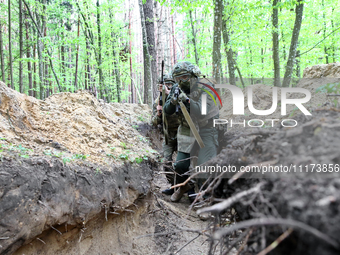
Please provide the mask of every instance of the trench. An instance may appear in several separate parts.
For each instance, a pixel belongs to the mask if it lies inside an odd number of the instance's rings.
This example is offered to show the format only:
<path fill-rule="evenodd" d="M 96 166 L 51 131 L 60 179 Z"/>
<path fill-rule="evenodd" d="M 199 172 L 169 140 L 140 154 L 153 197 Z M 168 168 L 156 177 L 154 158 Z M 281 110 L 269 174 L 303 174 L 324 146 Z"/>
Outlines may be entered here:
<path fill-rule="evenodd" d="M 1 229 L 7 228 L 7 232 L 1 231 L 8 237 L 1 240 L 1 254 L 144 254 L 206 254 L 208 247 L 207 236 L 185 230 L 195 230 L 206 229 L 209 223 L 201 221 L 194 211 L 188 212 L 190 202 L 187 197 L 182 198 L 181 203 L 171 203 L 169 197 L 162 194 L 160 190 L 167 188 L 167 182 L 159 165 L 151 160 L 138 165 L 128 163 L 123 166 L 112 166 L 95 171 L 99 166 L 88 162 L 82 165 L 63 164 L 58 158 L 51 158 L 38 157 L 23 160 L 13 152 L 12 157 L 3 157 L 1 173 L 4 177 L 1 182 L 3 188 L 1 214 L 6 216 L 2 221 Z M 150 139 L 153 148 L 160 149 L 160 133 L 146 124 L 139 127 L 139 132 Z"/>

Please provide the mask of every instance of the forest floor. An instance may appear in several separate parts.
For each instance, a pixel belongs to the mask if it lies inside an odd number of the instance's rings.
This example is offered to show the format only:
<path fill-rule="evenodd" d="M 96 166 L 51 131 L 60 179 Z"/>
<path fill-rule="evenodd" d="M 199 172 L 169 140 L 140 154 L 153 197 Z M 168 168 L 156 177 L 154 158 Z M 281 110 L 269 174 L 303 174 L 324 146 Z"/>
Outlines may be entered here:
<path fill-rule="evenodd" d="M 2 176 L 0 190 L 0 254 L 207 254 L 210 249 L 217 254 L 232 250 L 228 254 L 256 254 L 274 242 L 281 243 L 275 250 L 275 254 L 338 254 L 340 239 L 340 172 L 324 173 L 300 173 L 285 175 L 276 173 L 262 178 L 237 178 L 232 174 L 221 179 L 213 198 L 207 201 L 206 206 L 229 199 L 232 205 L 221 209 L 222 216 L 208 221 L 200 221 L 196 209 L 189 210 L 191 204 L 186 196 L 178 203 L 172 203 L 168 196 L 161 194 L 161 190 L 168 187 L 160 161 L 161 135 L 158 130 L 150 127 L 151 110 L 147 105 L 105 103 L 84 91 L 55 94 L 43 101 L 32 98 L 12 90 L 0 82 L 0 172 Z M 340 93 L 326 84 L 339 84 L 340 64 L 316 66 L 305 70 L 304 76 L 297 86 L 310 90 L 312 97 L 309 103 L 304 104 L 313 116 L 303 116 L 299 110 L 289 106 L 287 110 L 290 119 L 296 119 L 298 127 L 288 128 L 280 126 L 260 128 L 229 127 L 224 139 L 225 146 L 218 156 L 207 163 L 207 165 L 233 165 L 237 167 L 260 165 L 281 165 L 340 164 L 340 119 L 339 100 L 317 91 L 323 85 L 327 93 Z M 264 118 L 253 115 L 245 103 L 245 117 L 233 117 L 230 94 L 225 94 L 224 106 L 220 111 L 220 118 L 240 121 L 254 119 L 283 119 L 279 111 Z M 271 106 L 272 88 L 258 83 L 254 86 L 254 108 L 267 110 Z M 240 227 L 251 220 L 263 220 L 264 216 L 288 220 L 292 229 L 283 224 L 268 225 L 251 222 L 250 227 Z M 218 234 L 219 230 L 214 227 L 213 221 L 225 229 L 229 226 L 238 229 L 231 234 L 211 242 L 208 236 Z M 248 194 L 238 195 L 246 190 L 252 190 Z M 283 232 L 286 236 L 279 239 Z"/>

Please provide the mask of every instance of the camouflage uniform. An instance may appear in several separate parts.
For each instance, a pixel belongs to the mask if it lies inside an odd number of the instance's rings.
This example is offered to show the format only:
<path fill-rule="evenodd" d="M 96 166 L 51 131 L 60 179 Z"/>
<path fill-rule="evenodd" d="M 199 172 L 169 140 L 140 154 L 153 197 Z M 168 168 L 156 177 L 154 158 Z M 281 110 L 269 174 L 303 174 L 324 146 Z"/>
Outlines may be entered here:
<path fill-rule="evenodd" d="M 163 157 L 166 162 L 165 164 L 166 168 L 165 171 L 168 172 L 173 171 L 172 166 L 172 159 L 173 155 L 177 150 L 177 132 L 179 124 L 178 116 L 175 114 L 169 115 L 164 112 L 165 116 L 164 116 L 166 123 L 166 128 L 168 139 L 168 144 L 166 144 L 166 140 L 164 138 L 162 143 L 163 153 Z M 159 102 L 159 96 L 155 101 L 153 108 L 153 116 L 151 121 L 154 126 L 163 125 L 162 120 L 162 116 L 158 116 L 157 111 L 157 106 Z M 173 186 L 174 182 L 174 174 L 165 174 L 168 180 Z M 170 76 L 166 75 L 164 77 L 164 83 L 170 83 L 174 84 L 174 82 Z M 168 95 L 165 96 L 165 102 L 167 99 Z"/>
<path fill-rule="evenodd" d="M 207 93 L 198 88 L 203 87 L 198 83 L 200 72 L 198 67 L 188 62 L 180 62 L 175 65 L 173 72 L 173 78 L 190 77 L 185 81 L 180 80 L 178 84 L 174 85 L 164 105 L 163 109 L 166 114 L 174 114 L 176 111 L 176 105 L 180 99 L 181 100 L 190 114 L 201 137 L 205 146 L 204 148 L 200 149 L 197 154 L 197 166 L 207 161 L 216 156 L 218 143 L 217 138 L 217 131 L 213 126 L 213 119 L 218 118 L 218 109 L 210 95 L 207 95 L 207 115 L 201 115 L 201 93 Z M 174 167 L 175 171 L 182 176 L 177 179 L 179 183 L 184 181 L 189 177 L 183 174 L 189 170 L 190 162 L 190 155 L 193 151 L 195 139 L 191 134 L 190 128 L 181 110 L 178 111 L 180 123 L 178 130 L 178 153 Z M 187 185 L 182 187 L 170 197 L 173 202 L 177 202 L 190 187 Z M 182 92 L 176 101 L 175 92 L 178 86 Z M 214 85 L 204 80 L 203 82 L 213 87 Z M 204 89 L 209 91 L 213 96 L 213 92 L 209 89 L 205 87 Z M 185 98 L 189 98 L 189 103 Z M 177 193 L 182 193 L 179 195 L 175 196 Z"/>

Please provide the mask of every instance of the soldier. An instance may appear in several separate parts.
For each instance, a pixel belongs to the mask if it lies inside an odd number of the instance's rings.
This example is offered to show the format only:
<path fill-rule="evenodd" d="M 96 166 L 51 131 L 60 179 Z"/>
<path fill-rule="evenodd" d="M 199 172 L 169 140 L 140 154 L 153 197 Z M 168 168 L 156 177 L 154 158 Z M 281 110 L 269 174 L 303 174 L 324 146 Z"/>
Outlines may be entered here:
<path fill-rule="evenodd" d="M 172 159 L 173 155 L 177 150 L 177 131 L 179 124 L 178 116 L 176 114 L 168 115 L 162 112 L 162 107 L 159 103 L 159 96 L 155 101 L 153 108 L 153 112 L 152 123 L 155 126 L 159 125 L 163 125 L 164 137 L 162 145 L 163 151 L 163 157 L 165 161 L 165 167 L 167 172 L 173 171 L 172 168 Z M 165 92 L 164 102 L 165 102 L 169 94 L 172 87 L 175 83 L 170 75 L 163 75 L 164 86 L 164 94 Z M 173 185 L 174 183 L 174 179 L 175 173 L 171 174 L 165 174 L 170 184 Z M 161 192 L 167 195 L 171 195 L 175 192 L 173 189 L 166 189 Z M 163 88 L 163 84 L 158 84 L 160 93 Z M 162 113 L 165 116 L 163 121 Z"/>
<path fill-rule="evenodd" d="M 174 114 L 178 108 L 178 104 L 181 100 L 191 117 L 194 117 L 193 121 L 199 130 L 199 134 L 205 146 L 198 151 L 197 166 L 216 156 L 218 143 L 217 138 L 217 131 L 213 126 L 213 119 L 218 117 L 218 108 L 209 94 L 207 97 L 207 115 L 201 115 L 201 105 L 202 103 L 201 94 L 207 92 L 202 92 L 199 76 L 201 75 L 199 68 L 189 62 L 178 62 L 173 69 L 172 75 L 176 83 L 172 88 L 163 109 L 166 114 Z M 184 182 L 188 177 L 187 175 L 182 175 L 189 170 L 190 162 L 190 152 L 191 154 L 196 139 L 189 134 L 193 131 L 189 126 L 189 122 L 181 110 L 177 110 L 180 122 L 177 135 L 178 143 L 178 152 L 176 160 L 174 164 L 174 170 L 180 175 L 177 179 L 178 183 Z M 191 184 L 187 184 L 180 187 L 171 197 L 171 201 L 178 202 L 184 194 L 184 193 L 193 188 Z M 205 91 L 208 91 L 213 94 L 211 90 L 205 87 Z M 209 82 L 210 87 L 214 85 Z"/>

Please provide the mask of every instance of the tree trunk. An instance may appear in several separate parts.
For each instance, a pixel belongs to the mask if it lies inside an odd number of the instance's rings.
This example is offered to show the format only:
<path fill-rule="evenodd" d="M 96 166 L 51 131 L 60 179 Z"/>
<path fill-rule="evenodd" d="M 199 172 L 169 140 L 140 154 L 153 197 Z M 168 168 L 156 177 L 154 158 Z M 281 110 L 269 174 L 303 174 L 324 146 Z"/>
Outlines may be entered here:
<path fill-rule="evenodd" d="M 76 54 L 76 59 L 75 74 L 75 79 L 74 86 L 76 90 L 78 86 L 77 85 L 78 69 L 78 65 L 79 49 L 79 44 L 80 28 L 80 17 L 78 13 L 78 25 L 77 36 L 78 40 Z"/>
<path fill-rule="evenodd" d="M 102 48 L 101 33 L 100 13 L 100 9 L 99 0 L 97 0 L 96 4 L 97 8 L 97 20 L 98 38 L 98 63 L 99 81 L 99 87 L 100 95 L 103 95 L 104 91 L 103 81 L 102 64 L 102 57 L 101 52 Z"/>
<path fill-rule="evenodd" d="M 31 61 L 29 60 L 27 62 L 28 81 L 29 88 L 28 93 L 29 96 L 33 96 L 33 91 L 32 76 L 32 72 Z M 27 59 L 29 59 L 31 58 L 30 48 L 29 37 L 29 25 L 28 18 L 25 14 L 25 18 L 26 36 L 26 45 L 27 49 L 26 54 Z"/>
<path fill-rule="evenodd" d="M 284 35 L 282 30 L 281 34 L 283 49 L 283 58 L 285 62 L 287 57 L 286 54 L 287 56 L 286 51 L 285 40 Z"/>
<path fill-rule="evenodd" d="M 273 51 L 274 73 L 274 86 L 279 87 L 281 86 L 280 77 L 280 66 L 279 47 L 279 40 L 278 15 L 278 10 L 277 5 L 279 1 L 280 0 L 273 0 L 273 4 L 272 5 L 273 9 L 272 18 L 273 31 L 272 31 Z"/>
<path fill-rule="evenodd" d="M 64 37 L 64 33 L 62 30 L 61 35 L 62 44 L 61 47 L 61 75 L 63 78 L 63 85 L 65 91 L 66 89 L 66 75 L 65 70 L 66 72 L 65 65 L 65 54 Z"/>
<path fill-rule="evenodd" d="M 326 37 L 326 31 L 327 30 L 326 23 L 326 17 L 324 4 L 324 0 L 322 0 L 323 14 L 323 38 L 325 41 Z M 324 42 L 324 51 L 326 62 L 327 65 L 329 62 L 327 49 L 326 42 Z"/>
<path fill-rule="evenodd" d="M 49 66 L 48 61 L 49 63 L 48 56 L 46 56 L 45 59 L 44 67 L 45 79 L 45 92 L 46 90 L 45 96 L 46 98 L 49 97 L 50 93 L 49 80 Z M 46 37 L 47 33 L 47 28 L 45 25 L 44 32 L 44 37 Z"/>
<path fill-rule="evenodd" d="M 119 61 L 119 57 L 115 49 L 113 49 L 114 61 L 114 69 L 116 84 L 117 95 L 117 99 L 120 104 L 121 101 L 121 83 L 120 78 Z"/>
<path fill-rule="evenodd" d="M 130 85 L 131 99 L 131 103 L 135 103 L 134 100 L 134 95 L 133 80 L 132 61 L 132 39 L 131 35 L 132 25 L 131 27 L 132 21 L 131 13 L 130 0 L 129 2 L 129 52 L 130 56 L 129 60 L 130 64 Z"/>
<path fill-rule="evenodd" d="M 1 69 L 1 79 L 5 84 L 5 66 L 3 50 L 3 44 L 2 29 L 2 25 L 0 20 L 0 53 Z"/>
<path fill-rule="evenodd" d="M 71 44 L 68 48 L 68 64 L 69 62 L 68 66 L 69 80 L 69 92 L 74 92 L 74 89 L 72 79 L 73 75 L 72 74 L 72 47 Z"/>
<path fill-rule="evenodd" d="M 335 58 L 335 48 L 334 35 L 332 38 L 332 53 L 333 63 L 337 62 L 336 61 Z M 334 19 L 333 21 L 334 14 L 334 7 L 332 7 L 332 13 L 331 26 L 333 32 L 334 30 Z"/>
<path fill-rule="evenodd" d="M 11 2 L 12 1 L 8 0 L 8 29 L 9 47 L 9 61 L 10 71 L 9 69 L 10 75 L 10 80 L 11 88 L 14 89 L 13 75 L 13 71 L 12 54 L 12 48 L 11 33 L 12 35 L 11 26 Z"/>
<path fill-rule="evenodd" d="M 157 77 L 156 56 L 155 42 L 154 29 L 154 21 L 153 4 L 153 0 L 146 0 L 146 2 L 143 6 L 143 12 L 145 21 L 146 34 L 147 36 L 148 52 L 150 56 L 151 66 L 152 82 L 152 86 L 153 98 L 157 97 Z"/>
<path fill-rule="evenodd" d="M 42 40 L 43 34 L 39 33 L 39 31 L 37 31 L 37 48 L 38 56 L 39 62 L 38 60 L 39 74 L 39 97 L 40 95 L 39 99 L 43 100 L 44 98 L 44 85 L 43 87 L 44 81 L 44 69 L 43 52 L 44 46 Z M 36 16 L 37 24 L 39 28 L 40 31 L 44 31 L 44 20 L 42 15 L 42 21 L 41 18 L 40 19 L 39 15 L 36 11 Z"/>
<path fill-rule="evenodd" d="M 194 26 L 194 24 L 192 16 L 192 12 L 193 11 L 189 10 L 190 23 L 191 23 L 192 36 L 193 36 L 192 40 L 194 47 L 195 57 L 196 65 L 199 66 L 199 59 L 197 50 L 196 39 L 196 34 Z"/>
<path fill-rule="evenodd" d="M 300 62 L 300 58 L 299 53 L 300 55 L 300 51 L 299 49 L 296 53 L 296 54 L 298 57 L 296 59 L 296 76 L 299 78 L 301 78 L 301 73 Z"/>
<path fill-rule="evenodd" d="M 139 4 L 141 19 L 142 32 L 143 42 L 143 49 L 144 69 L 144 103 L 149 105 L 151 108 L 153 104 L 153 93 L 152 80 L 151 61 L 151 57 L 148 50 L 148 45 L 146 29 L 142 0 L 138 0 Z"/>
<path fill-rule="evenodd" d="M 37 98 L 37 90 L 36 75 L 36 63 L 34 60 L 33 65 L 33 74 L 34 72 L 33 79 L 33 97 Z M 33 47 L 33 57 L 35 61 L 36 58 L 36 44 L 34 44 Z"/>
<path fill-rule="evenodd" d="M 227 57 L 228 66 L 229 78 L 229 83 L 232 85 L 236 85 L 235 66 L 233 56 L 234 54 L 232 48 L 230 44 L 229 36 L 227 26 L 227 22 L 225 17 L 222 21 L 222 30 L 224 45 L 225 50 Z"/>
<path fill-rule="evenodd" d="M 215 4 L 214 13 L 214 26 L 213 43 L 212 66 L 213 72 L 213 76 L 216 81 L 219 85 L 220 82 L 221 74 L 221 50 L 220 52 L 221 46 L 221 32 L 222 24 L 223 4 L 223 0 L 214 0 Z"/>
<path fill-rule="evenodd" d="M 175 36 L 175 30 L 174 26 L 173 17 L 174 13 L 171 17 L 172 29 L 172 33 L 173 49 L 173 54 L 174 64 L 176 64 L 176 51 Z"/>
<path fill-rule="evenodd" d="M 19 64 L 19 89 L 20 93 L 23 93 L 23 65 L 22 61 L 23 55 L 23 21 L 22 4 L 22 0 L 19 0 L 19 59 L 20 57 Z"/>
<path fill-rule="evenodd" d="M 295 20 L 295 22 L 292 36 L 288 59 L 286 67 L 286 69 L 283 82 L 283 87 L 288 87 L 290 83 L 292 76 L 293 67 L 297 49 L 297 45 L 301 26 L 302 22 L 303 10 L 303 0 L 297 0 L 297 4 L 295 10 L 296 15 Z"/>
<path fill-rule="evenodd" d="M 91 54 L 90 50 L 90 46 L 89 43 L 88 38 L 86 38 L 86 55 L 85 72 L 85 89 L 91 90 L 90 89 L 91 85 L 90 82 L 91 77 L 90 76 L 90 66 L 89 62 Z"/>

